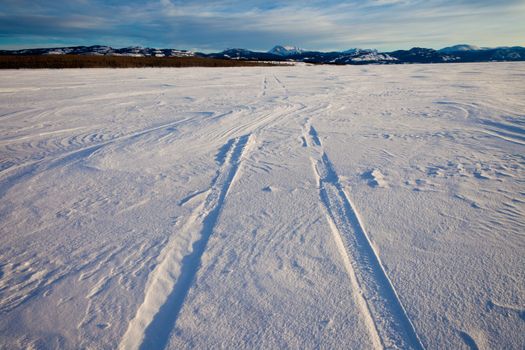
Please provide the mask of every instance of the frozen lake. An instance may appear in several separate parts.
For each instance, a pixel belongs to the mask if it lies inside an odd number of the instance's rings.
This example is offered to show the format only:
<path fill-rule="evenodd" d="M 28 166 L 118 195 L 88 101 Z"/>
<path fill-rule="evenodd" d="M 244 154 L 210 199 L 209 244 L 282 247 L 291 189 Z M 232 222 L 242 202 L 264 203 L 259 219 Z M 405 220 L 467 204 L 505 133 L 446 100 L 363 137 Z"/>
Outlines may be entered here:
<path fill-rule="evenodd" d="M 37 70 L 0 71 L 0 348 L 101 349 L 263 348 L 442 349 L 524 349 L 525 341 L 525 63 L 460 64 L 375 66 L 315 66 L 242 68 Z"/>

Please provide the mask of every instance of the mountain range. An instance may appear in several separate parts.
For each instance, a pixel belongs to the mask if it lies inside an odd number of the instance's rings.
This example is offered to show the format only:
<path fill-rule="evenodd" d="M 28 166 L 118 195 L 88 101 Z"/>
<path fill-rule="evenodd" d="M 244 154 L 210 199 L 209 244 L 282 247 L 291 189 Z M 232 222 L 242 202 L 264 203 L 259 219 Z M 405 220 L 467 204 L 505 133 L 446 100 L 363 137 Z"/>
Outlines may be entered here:
<path fill-rule="evenodd" d="M 143 57 L 204 57 L 226 59 L 258 61 L 286 61 L 322 64 L 387 64 L 420 63 L 473 62 L 506 61 L 525 61 L 525 48 L 517 46 L 513 47 L 482 48 L 471 45 L 462 44 L 443 48 L 439 50 L 415 47 L 409 50 L 400 50 L 388 52 L 381 52 L 371 49 L 360 49 L 356 48 L 343 51 L 326 52 L 305 50 L 294 46 L 276 46 L 267 52 L 261 52 L 242 49 L 229 49 L 215 53 L 202 53 L 186 50 L 131 47 L 117 49 L 107 46 L 84 46 L 14 50 L 0 50 L 0 55 L 100 55 Z"/>

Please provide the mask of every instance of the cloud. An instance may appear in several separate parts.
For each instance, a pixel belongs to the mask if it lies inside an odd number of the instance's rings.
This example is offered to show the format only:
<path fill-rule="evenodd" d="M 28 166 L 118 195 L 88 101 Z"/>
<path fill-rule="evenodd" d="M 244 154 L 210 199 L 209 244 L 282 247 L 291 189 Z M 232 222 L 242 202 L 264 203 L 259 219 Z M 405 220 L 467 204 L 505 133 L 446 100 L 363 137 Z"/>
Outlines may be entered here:
<path fill-rule="evenodd" d="M 525 5 L 519 0 L 495 2 L 486 0 L 357 0 L 344 2 L 327 0 L 305 0 L 300 3 L 281 0 L 248 0 L 244 1 L 220 0 L 183 1 L 179 0 L 152 0 L 148 1 L 128 0 L 75 0 L 50 2 L 45 0 L 5 0 L 0 13 L 0 46 L 25 45 L 28 39 L 49 42 L 80 44 L 105 44 L 120 46 L 130 43 L 145 46 L 190 48 L 204 50 L 218 50 L 230 47 L 243 47 L 253 49 L 268 49 L 275 44 L 294 44 L 310 49 L 328 50 L 355 47 L 372 47 L 381 49 L 406 48 L 413 46 L 441 47 L 459 42 L 465 42 L 486 46 L 509 44 L 522 44 L 525 31 L 525 26 L 520 19 L 525 16 Z"/>

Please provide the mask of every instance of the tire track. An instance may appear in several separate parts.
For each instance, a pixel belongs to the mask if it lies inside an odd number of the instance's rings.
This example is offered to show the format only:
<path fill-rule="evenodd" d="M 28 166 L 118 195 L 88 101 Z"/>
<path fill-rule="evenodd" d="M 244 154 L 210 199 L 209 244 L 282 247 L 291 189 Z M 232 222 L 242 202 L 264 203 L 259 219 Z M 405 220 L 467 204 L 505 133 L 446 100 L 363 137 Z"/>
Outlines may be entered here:
<path fill-rule="evenodd" d="M 276 82 L 279 86 L 284 94 L 284 99 L 287 99 L 289 94 L 288 90 L 285 84 L 274 74 L 273 77 Z"/>
<path fill-rule="evenodd" d="M 259 96 L 260 97 L 265 97 L 267 93 L 268 87 L 268 81 L 267 76 L 265 76 L 262 83 L 261 92 Z"/>
<path fill-rule="evenodd" d="M 301 104 L 294 104 L 285 103 L 273 105 L 270 110 L 266 107 L 261 111 L 252 112 L 252 119 L 242 123 L 232 125 L 228 128 L 218 131 L 213 131 L 208 134 L 202 135 L 209 139 L 223 139 L 230 138 L 236 135 L 249 132 L 253 133 L 269 126 L 277 120 L 281 120 L 290 115 L 297 113 L 305 108 L 305 106 Z"/>
<path fill-rule="evenodd" d="M 367 234 L 357 210 L 341 183 L 330 160 L 322 147 L 321 141 L 315 129 L 308 121 L 304 127 L 303 136 L 307 141 L 308 148 L 312 151 L 311 160 L 313 170 L 317 180 L 321 202 L 326 214 L 337 246 L 340 252 L 352 286 L 356 294 L 356 300 L 370 333 L 372 342 L 376 348 L 397 349 L 424 349 L 412 323 L 407 314 Z"/>
<path fill-rule="evenodd" d="M 262 81 L 262 91 L 258 98 L 266 96 L 269 94 L 273 95 L 271 104 L 266 100 L 261 103 L 254 103 L 244 106 L 244 110 L 238 114 L 237 122 L 222 125 L 218 128 L 205 131 L 198 136 L 205 139 L 207 143 L 211 140 L 218 140 L 231 139 L 236 136 L 250 133 L 254 134 L 263 129 L 270 127 L 279 121 L 286 119 L 286 117 L 296 115 L 300 113 L 305 113 L 310 109 L 315 108 L 307 108 L 303 103 L 297 102 L 288 102 L 288 91 L 285 85 L 278 79 L 274 75 L 272 79 L 265 75 Z M 278 89 L 285 94 L 278 93 Z M 315 110 L 321 107 L 316 106 Z"/>
<path fill-rule="evenodd" d="M 195 210 L 180 231 L 168 244 L 161 255 L 158 265 L 151 275 L 147 284 L 144 300 L 138 309 L 134 319 L 132 319 L 120 344 L 120 349 L 164 349 L 169 339 L 169 335 L 175 326 L 179 312 L 182 308 L 186 296 L 192 285 L 200 266 L 202 257 L 215 226 L 219 218 L 226 198 L 238 175 L 242 159 L 254 142 L 254 136 L 248 134 L 229 141 L 221 152 L 224 154 L 219 157 L 222 162 L 215 178 L 204 200 Z"/>
<path fill-rule="evenodd" d="M 124 135 L 114 135 L 101 133 L 96 130 L 89 133 L 68 136 L 64 138 L 39 140 L 35 145 L 35 135 L 27 135 L 14 139 L 0 140 L 0 146 L 7 145 L 27 139 L 32 142 L 22 145 L 26 149 L 40 149 L 43 153 L 38 155 L 38 160 L 18 160 L 14 161 L 0 160 L 0 181 L 4 182 L 18 177 L 17 173 L 22 177 L 39 169 L 45 169 L 47 165 L 58 162 L 62 159 L 74 159 L 76 155 L 80 156 L 93 153 L 100 148 L 109 144 L 137 137 L 182 123 L 194 120 L 194 117 L 189 117 L 174 122 L 170 122 L 140 130 Z M 226 137 L 230 138 L 235 134 L 251 132 L 250 127 L 253 126 L 259 129 L 284 114 L 294 113 L 305 106 L 301 104 L 287 104 L 274 106 L 272 111 L 261 113 L 260 118 L 255 118 L 248 123 L 237 124 L 219 137 Z M 40 133 L 36 136 L 40 137 L 70 132 L 80 128 L 73 128 Z M 265 96 L 270 87 L 269 78 L 265 75 L 263 83 Z M 274 80 L 278 83 L 280 89 L 286 90 L 284 84 L 274 76 Z M 244 107 L 256 105 L 260 100 L 257 99 Z M 231 114 L 231 111 L 214 117 L 214 119 Z M 55 154 L 49 153 L 52 145 L 56 150 Z M 43 113 L 47 114 L 55 111 L 44 111 Z M 14 114 L 24 113 L 27 111 L 21 111 Z M 0 194 L 6 191 L 0 189 Z"/>

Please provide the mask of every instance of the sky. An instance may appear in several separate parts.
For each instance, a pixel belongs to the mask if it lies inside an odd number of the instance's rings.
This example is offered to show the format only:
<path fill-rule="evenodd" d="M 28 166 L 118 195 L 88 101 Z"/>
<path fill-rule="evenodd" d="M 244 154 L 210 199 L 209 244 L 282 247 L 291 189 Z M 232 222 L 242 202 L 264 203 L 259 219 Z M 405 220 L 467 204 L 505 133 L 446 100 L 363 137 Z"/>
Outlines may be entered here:
<path fill-rule="evenodd" d="M 316 0 L 291 1 L 279 0 L 143 0 L 0 0 L 0 49 L 11 49 L 88 45 L 98 44 L 119 47 L 136 46 L 187 49 L 204 52 L 219 51 L 229 48 L 242 48 L 266 52 L 275 45 L 293 45 L 309 50 L 334 51 L 355 48 L 372 48 L 384 51 L 420 47 L 438 48 L 464 43 L 487 47 L 525 45 L 525 0 L 360 0 L 350 1 Z"/>

